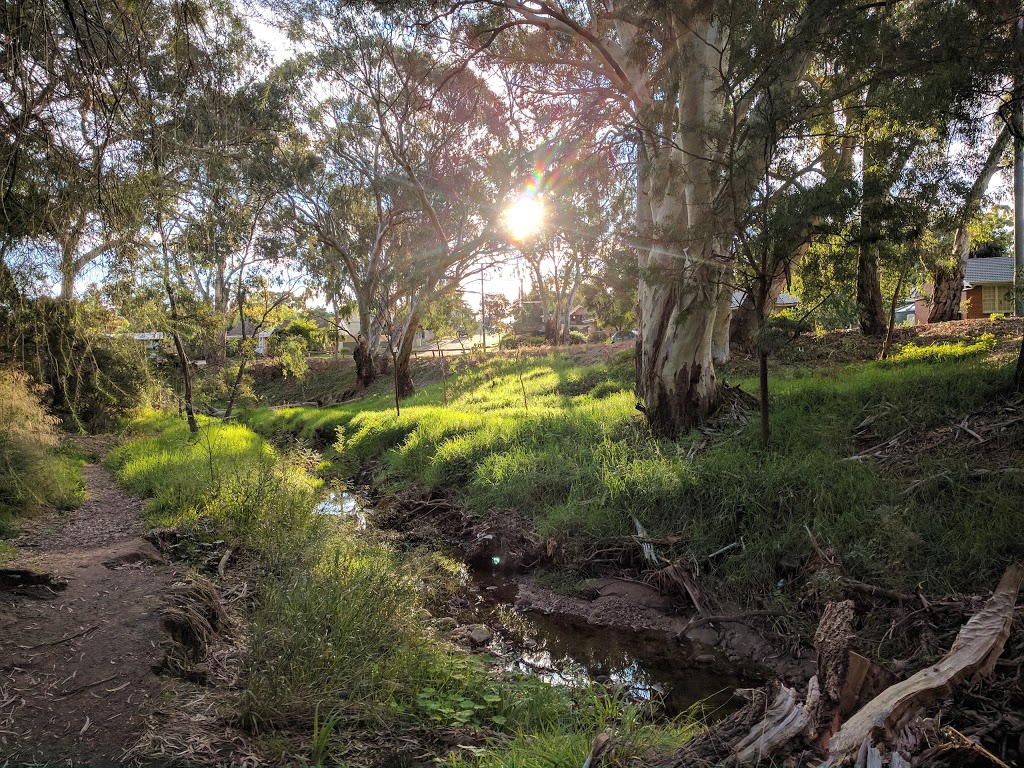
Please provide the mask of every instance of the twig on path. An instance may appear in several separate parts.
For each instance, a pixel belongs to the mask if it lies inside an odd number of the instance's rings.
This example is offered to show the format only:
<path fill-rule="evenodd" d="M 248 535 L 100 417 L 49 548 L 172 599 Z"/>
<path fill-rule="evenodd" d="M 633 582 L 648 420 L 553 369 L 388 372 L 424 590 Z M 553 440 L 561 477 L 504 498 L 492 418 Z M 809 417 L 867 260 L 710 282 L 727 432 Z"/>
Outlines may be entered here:
<path fill-rule="evenodd" d="M 60 639 L 39 644 L 32 646 L 18 646 L 23 650 L 32 650 L 43 647 L 58 645 L 68 641 L 87 634 L 99 628 L 101 624 L 95 624 L 76 633 Z"/>
<path fill-rule="evenodd" d="M 89 683 L 67 692 L 64 692 L 56 698 L 61 699 L 66 698 L 88 689 L 115 679 L 120 675 L 116 673 L 97 681 Z"/>

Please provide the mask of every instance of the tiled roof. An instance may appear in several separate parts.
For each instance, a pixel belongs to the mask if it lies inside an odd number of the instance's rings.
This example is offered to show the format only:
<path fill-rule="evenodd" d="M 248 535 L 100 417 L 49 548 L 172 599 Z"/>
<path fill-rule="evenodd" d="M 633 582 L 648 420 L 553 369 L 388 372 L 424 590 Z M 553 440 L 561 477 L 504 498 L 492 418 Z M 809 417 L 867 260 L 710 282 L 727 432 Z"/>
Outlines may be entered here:
<path fill-rule="evenodd" d="M 973 258 L 966 261 L 965 281 L 973 285 L 1000 283 L 1012 283 L 1014 274 L 1013 257 L 1001 257 Z"/>

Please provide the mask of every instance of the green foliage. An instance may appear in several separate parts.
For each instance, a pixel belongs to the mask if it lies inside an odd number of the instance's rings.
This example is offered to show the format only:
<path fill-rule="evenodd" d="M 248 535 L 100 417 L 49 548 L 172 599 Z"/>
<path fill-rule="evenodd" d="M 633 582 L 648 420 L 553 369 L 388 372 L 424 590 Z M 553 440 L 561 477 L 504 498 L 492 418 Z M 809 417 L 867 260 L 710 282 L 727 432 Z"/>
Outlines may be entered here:
<path fill-rule="evenodd" d="M 499 343 L 499 349 L 508 350 L 523 347 L 544 346 L 551 343 L 542 336 L 536 335 L 520 335 L 518 336 L 507 336 L 502 338 Z"/>
<path fill-rule="evenodd" d="M 24 372 L 0 369 L 0 536 L 10 534 L 13 518 L 47 505 L 62 509 L 69 509 L 80 505 L 84 498 L 84 488 L 80 473 L 80 461 L 71 455 L 58 451 L 57 419 L 46 412 L 41 402 L 44 388 L 33 384 Z"/>
<path fill-rule="evenodd" d="M 921 346 L 911 343 L 904 345 L 889 356 L 885 362 L 889 365 L 898 365 L 910 363 L 929 363 L 938 364 L 949 363 L 986 354 L 992 351 L 996 345 L 996 340 L 993 334 L 986 333 L 975 340 L 959 340 L 955 342 L 935 344 L 925 346 Z"/>
<path fill-rule="evenodd" d="M 271 341 L 272 345 L 280 344 L 282 339 L 293 336 L 303 339 L 307 350 L 314 352 L 320 352 L 324 350 L 326 341 L 324 333 L 320 329 L 315 321 L 301 318 L 297 318 L 292 320 L 285 326 L 274 331 Z"/>
<path fill-rule="evenodd" d="M 333 762 L 346 752 L 351 730 L 399 733 L 403 728 L 490 729 L 491 733 L 517 734 L 517 741 L 529 733 L 583 735 L 597 723 L 636 729 L 638 743 L 663 745 L 678 744 L 681 729 L 660 730 L 644 721 L 639 710 L 600 693 L 549 685 L 537 679 L 509 677 L 494 670 L 489 659 L 463 654 L 438 637 L 424 608 L 442 605 L 461 571 L 451 560 L 429 553 L 400 554 L 370 531 L 357 531 L 350 523 L 314 513 L 317 483 L 304 468 L 319 463 L 316 457 L 297 455 L 281 457 L 246 427 L 201 418 L 201 433 L 192 437 L 181 419 L 150 413 L 133 423 L 134 439 L 111 452 L 108 461 L 128 488 L 151 497 L 146 506 L 150 524 L 191 528 L 195 534 L 228 538 L 259 556 L 262 574 L 250 620 L 239 715 L 245 723 L 286 743 L 290 732 L 313 733 L 309 760 L 314 764 Z"/>
<path fill-rule="evenodd" d="M 308 361 L 306 356 L 308 351 L 306 339 L 299 335 L 287 335 L 272 344 L 271 351 L 273 355 L 282 366 L 282 372 L 285 377 L 291 376 L 300 379 L 308 369 Z"/>
<path fill-rule="evenodd" d="M 0 308 L 0 364 L 16 364 L 47 387 L 43 401 L 69 428 L 84 431 L 110 429 L 123 416 L 143 402 L 151 383 L 144 346 L 129 338 L 110 334 L 107 329 L 112 319 L 107 310 L 95 304 L 40 299 L 22 300 Z"/>

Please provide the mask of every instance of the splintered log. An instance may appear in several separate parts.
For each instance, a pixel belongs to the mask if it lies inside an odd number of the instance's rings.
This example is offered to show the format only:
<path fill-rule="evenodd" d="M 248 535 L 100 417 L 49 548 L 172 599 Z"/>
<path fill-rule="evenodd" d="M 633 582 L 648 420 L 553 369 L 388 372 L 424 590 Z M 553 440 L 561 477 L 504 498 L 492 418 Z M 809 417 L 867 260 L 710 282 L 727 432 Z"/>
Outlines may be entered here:
<path fill-rule="evenodd" d="M 829 763 L 836 763 L 857 753 L 865 743 L 874 744 L 892 740 L 908 722 L 926 706 L 947 697 L 958 684 L 965 680 L 977 680 L 991 673 L 1010 633 L 1018 594 L 1024 579 L 1024 566 L 1013 564 L 1004 574 L 995 592 L 980 611 L 963 626 L 949 652 L 936 664 L 928 667 L 906 680 L 890 687 L 845 722 L 829 743 Z"/>
<path fill-rule="evenodd" d="M 781 685 L 766 713 L 763 720 L 733 746 L 730 764 L 745 765 L 756 763 L 770 756 L 778 749 L 788 744 L 806 731 L 810 718 L 806 707 L 799 701 L 794 690 Z"/>

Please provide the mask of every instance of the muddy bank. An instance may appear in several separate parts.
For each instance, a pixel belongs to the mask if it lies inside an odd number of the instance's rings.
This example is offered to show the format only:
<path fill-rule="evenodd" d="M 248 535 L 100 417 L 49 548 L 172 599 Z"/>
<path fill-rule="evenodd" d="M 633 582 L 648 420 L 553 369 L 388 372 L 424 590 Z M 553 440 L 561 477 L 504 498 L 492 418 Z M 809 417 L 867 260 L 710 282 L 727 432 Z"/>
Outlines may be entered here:
<path fill-rule="evenodd" d="M 406 546 L 446 547 L 457 552 L 486 587 L 500 585 L 506 601 L 518 610 L 545 616 L 571 617 L 592 626 L 642 633 L 657 633 L 678 658 L 694 660 L 751 677 L 777 677 L 787 681 L 804 682 L 814 671 L 814 658 L 801 652 L 802 637 L 789 644 L 798 648 L 796 655 L 786 652 L 779 641 L 771 641 L 743 622 L 689 624 L 698 615 L 690 606 L 644 582 L 619 575 L 589 580 L 582 585 L 582 596 L 563 595 L 539 585 L 533 576 L 540 568 L 554 569 L 577 556 L 564 541 L 534 537 L 529 520 L 515 510 L 501 510 L 486 519 L 473 519 L 464 514 L 450 495 L 438 492 L 382 494 L 370 486 L 351 497 L 372 504 L 372 519 L 377 526 L 395 531 Z M 338 501 L 352 513 L 358 504 Z"/>

